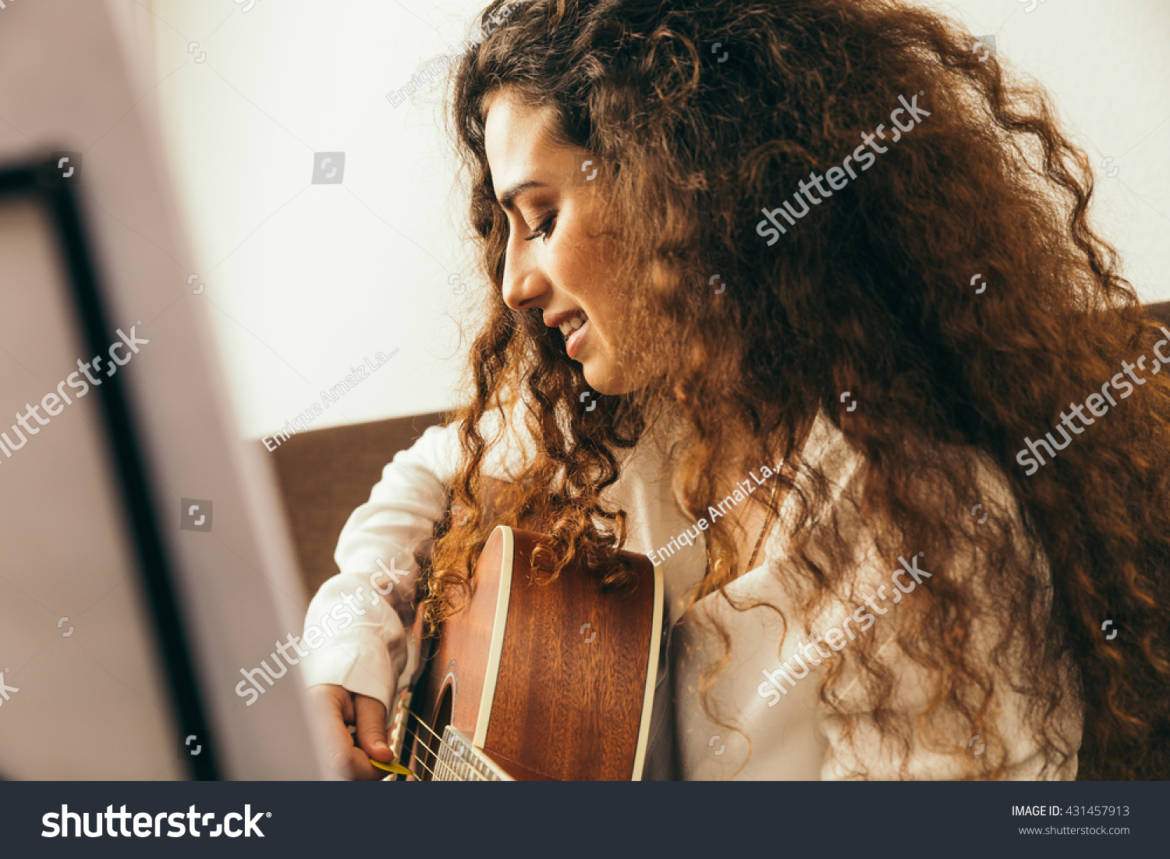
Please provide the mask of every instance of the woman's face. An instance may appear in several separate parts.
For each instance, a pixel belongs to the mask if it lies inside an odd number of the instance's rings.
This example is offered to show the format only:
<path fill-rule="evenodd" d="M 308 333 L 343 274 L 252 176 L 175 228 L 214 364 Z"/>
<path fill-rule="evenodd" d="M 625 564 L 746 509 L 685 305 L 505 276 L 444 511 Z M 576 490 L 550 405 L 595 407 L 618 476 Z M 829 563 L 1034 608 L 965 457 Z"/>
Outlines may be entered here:
<path fill-rule="evenodd" d="M 590 184 L 590 154 L 584 149 L 551 142 L 554 115 L 551 108 L 528 107 L 504 88 L 488 96 L 485 126 L 485 147 L 496 197 L 507 216 L 509 228 L 503 277 L 503 300 L 513 311 L 540 309 L 545 324 L 560 330 L 570 359 L 580 362 L 586 380 L 593 389 L 605 394 L 627 393 L 633 386 L 622 371 L 618 348 L 622 342 L 617 325 L 624 311 L 618 284 L 614 283 L 612 235 L 605 236 L 596 215 L 601 209 L 596 187 Z"/>

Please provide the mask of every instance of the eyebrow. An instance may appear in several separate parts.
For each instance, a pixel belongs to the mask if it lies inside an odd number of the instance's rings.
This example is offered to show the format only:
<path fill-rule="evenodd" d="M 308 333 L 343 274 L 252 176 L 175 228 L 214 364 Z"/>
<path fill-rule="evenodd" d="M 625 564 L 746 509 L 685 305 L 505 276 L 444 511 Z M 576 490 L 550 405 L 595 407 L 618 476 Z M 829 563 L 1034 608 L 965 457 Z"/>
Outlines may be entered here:
<path fill-rule="evenodd" d="M 543 183 L 532 180 L 528 180 L 515 184 L 499 196 L 500 205 L 509 212 L 513 211 L 515 198 L 524 191 L 536 187 L 548 187 Z"/>

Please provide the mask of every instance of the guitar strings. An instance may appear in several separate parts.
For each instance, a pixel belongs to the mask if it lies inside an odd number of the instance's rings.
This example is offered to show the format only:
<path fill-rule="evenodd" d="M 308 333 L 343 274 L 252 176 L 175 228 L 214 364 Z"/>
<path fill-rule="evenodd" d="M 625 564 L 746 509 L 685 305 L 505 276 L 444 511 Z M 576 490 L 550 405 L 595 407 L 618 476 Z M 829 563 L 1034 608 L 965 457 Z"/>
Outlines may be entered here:
<path fill-rule="evenodd" d="M 420 716 L 408 707 L 405 712 L 414 717 L 418 724 L 425 728 L 439 743 L 440 747 L 445 746 L 455 751 L 455 746 L 445 740 Z M 433 750 L 427 749 L 434 754 Z"/>
<path fill-rule="evenodd" d="M 431 775 L 432 780 L 435 780 L 435 772 L 423 762 L 421 757 L 416 757 L 415 762 L 429 774 Z M 420 774 L 412 771 L 412 773 L 419 782 L 423 780 Z"/>
<path fill-rule="evenodd" d="M 444 781 L 439 776 L 438 768 L 446 769 L 453 778 L 449 781 L 458 782 L 464 781 L 450 765 L 427 747 L 426 742 L 423 746 L 434 756 L 435 766 L 434 770 L 428 769 L 431 774 L 431 781 L 435 782 Z M 420 759 L 419 764 L 423 767 L 427 767 Z"/>
<path fill-rule="evenodd" d="M 413 762 L 418 764 L 425 772 L 431 776 L 431 780 L 439 780 L 438 775 L 435 770 L 425 763 L 422 756 L 415 754 L 413 757 Z M 420 744 L 427 754 L 434 758 L 436 765 L 443 764 L 441 765 L 446 766 L 426 743 L 421 737 L 415 736 L 415 740 Z M 411 770 L 412 774 L 420 781 L 424 780 L 418 772 Z"/>
<path fill-rule="evenodd" d="M 424 771 L 430 775 L 432 780 L 438 780 L 436 772 L 424 762 L 421 756 L 414 755 L 412 762 L 418 764 Z M 430 754 L 434 757 L 434 752 L 429 748 L 421 738 L 416 737 L 417 742 Z M 423 781 L 423 777 L 408 766 L 413 776 L 419 781 Z M 436 762 L 439 762 L 437 756 L 435 756 Z"/>
<path fill-rule="evenodd" d="M 452 754 L 461 755 L 454 745 L 445 740 L 420 716 L 408 707 L 405 711 L 410 715 L 438 741 L 440 750 L 444 747 L 451 750 Z M 457 772 L 445 761 L 441 758 L 438 752 L 431 748 L 425 740 L 416 734 L 415 738 L 434 759 L 437 765 L 441 765 L 459 780 Z M 425 766 L 420 758 L 415 758 L 423 765 L 435 780 L 437 775 L 435 771 Z"/>
<path fill-rule="evenodd" d="M 416 723 L 424 728 L 438 741 L 440 750 L 445 747 L 450 750 L 453 755 L 462 758 L 463 754 L 462 747 L 458 747 L 442 738 L 424 719 L 408 707 L 405 712 L 414 717 Z M 425 739 L 415 733 L 414 737 L 435 760 L 436 765 L 441 765 L 449 772 L 456 777 L 455 780 L 469 780 L 461 777 L 447 762 L 442 759 L 437 751 L 429 746 Z M 424 767 L 434 780 L 437 774 L 423 763 L 421 758 L 416 758 L 420 765 Z M 470 770 L 475 776 L 474 780 L 487 780 L 471 766 Z"/>

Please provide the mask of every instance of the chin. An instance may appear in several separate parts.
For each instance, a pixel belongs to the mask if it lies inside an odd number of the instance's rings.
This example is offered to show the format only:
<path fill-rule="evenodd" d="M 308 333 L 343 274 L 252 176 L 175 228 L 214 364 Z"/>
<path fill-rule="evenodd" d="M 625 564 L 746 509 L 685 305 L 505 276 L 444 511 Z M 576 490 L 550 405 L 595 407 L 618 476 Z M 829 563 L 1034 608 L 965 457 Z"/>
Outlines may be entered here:
<path fill-rule="evenodd" d="M 621 373 L 609 365 L 598 367 L 593 361 L 583 363 L 582 370 L 586 381 L 594 390 L 603 395 L 612 396 L 628 393 L 631 389 L 625 382 Z"/>

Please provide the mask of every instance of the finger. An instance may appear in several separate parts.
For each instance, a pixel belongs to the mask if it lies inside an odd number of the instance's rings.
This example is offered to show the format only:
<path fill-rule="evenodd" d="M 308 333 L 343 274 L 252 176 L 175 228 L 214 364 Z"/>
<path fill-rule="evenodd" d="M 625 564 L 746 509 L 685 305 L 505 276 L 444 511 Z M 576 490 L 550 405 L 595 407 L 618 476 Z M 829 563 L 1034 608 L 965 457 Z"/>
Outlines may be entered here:
<path fill-rule="evenodd" d="M 331 684 L 318 684 L 309 687 L 308 691 L 312 702 L 317 711 L 331 718 L 336 715 L 346 724 L 352 724 L 354 720 L 352 694 L 339 685 Z"/>
<path fill-rule="evenodd" d="M 331 764 L 347 778 L 354 779 L 375 779 L 384 777 L 383 773 L 369 763 L 369 755 L 354 744 L 355 738 L 350 732 L 350 728 L 338 715 L 330 721 L 329 751 Z"/>
<path fill-rule="evenodd" d="M 337 686 L 331 687 L 340 702 L 340 709 L 341 715 L 345 724 L 355 724 L 355 715 L 353 703 L 353 694 L 341 687 Z"/>
<path fill-rule="evenodd" d="M 353 712 L 352 695 L 340 687 L 311 687 L 311 697 L 317 708 L 320 717 L 319 721 L 331 764 L 349 777 L 359 776 L 364 769 L 374 770 L 360 753 L 354 756 L 357 751 L 346 723 L 345 711 Z M 365 766 L 355 772 L 354 761 Z"/>
<path fill-rule="evenodd" d="M 369 755 L 363 750 L 351 744 L 345 757 L 339 759 L 340 765 L 348 778 L 366 780 L 380 780 L 386 777 L 386 773 L 372 766 L 369 762 Z"/>
<path fill-rule="evenodd" d="M 386 726 L 386 708 L 379 700 L 363 695 L 354 695 L 354 701 L 357 718 L 356 717 L 357 732 L 356 736 L 358 745 L 372 757 L 380 761 L 389 762 L 394 758 L 387 741 L 388 737 Z"/>

